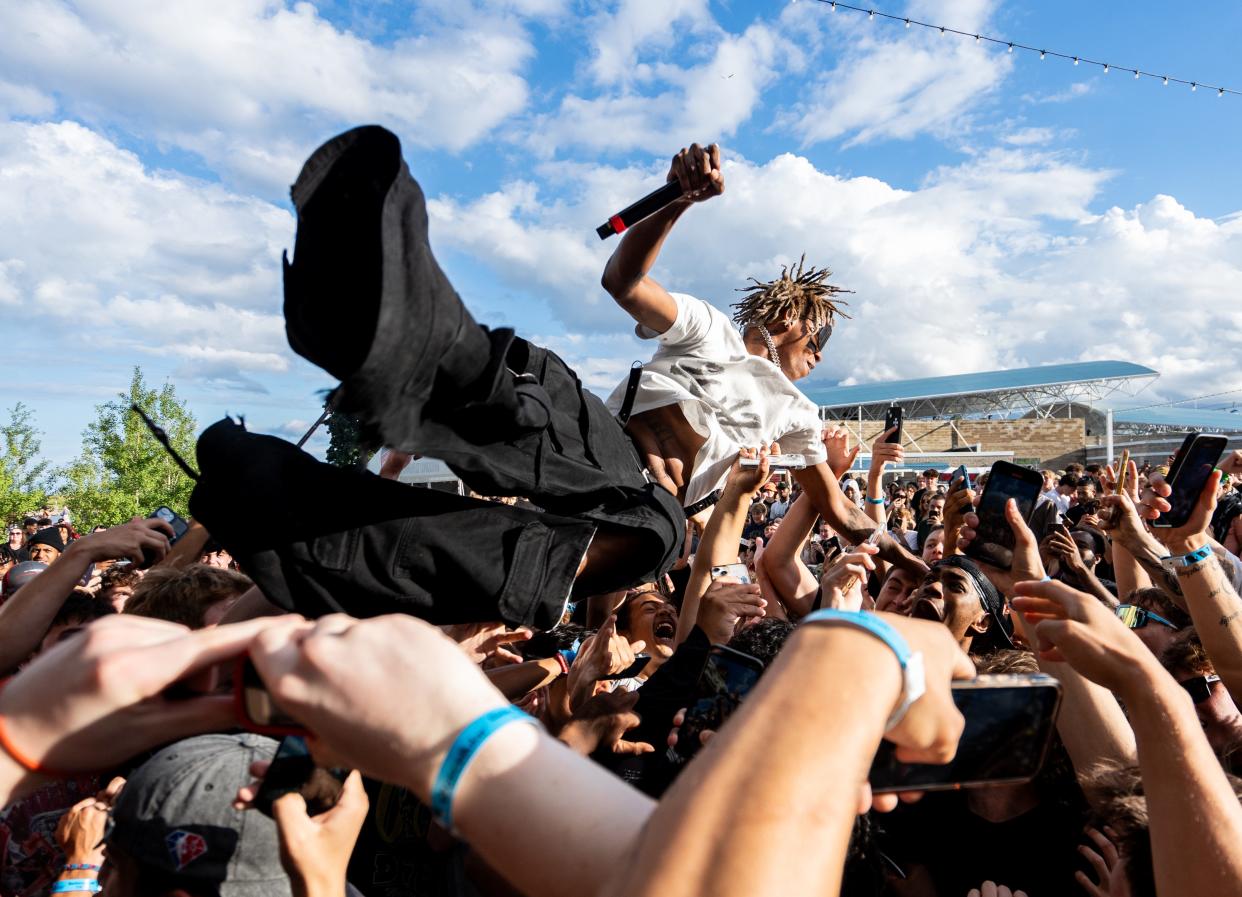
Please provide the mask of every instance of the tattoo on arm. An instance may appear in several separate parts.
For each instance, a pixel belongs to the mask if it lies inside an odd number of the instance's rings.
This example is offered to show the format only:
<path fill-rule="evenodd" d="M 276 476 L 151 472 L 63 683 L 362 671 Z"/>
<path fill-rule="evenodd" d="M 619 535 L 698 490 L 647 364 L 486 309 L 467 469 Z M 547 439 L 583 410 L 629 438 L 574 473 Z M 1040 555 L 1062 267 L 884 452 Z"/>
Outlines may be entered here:
<path fill-rule="evenodd" d="M 1220 627 L 1228 628 L 1233 621 L 1241 616 L 1242 616 L 1242 610 L 1225 615 L 1222 615 L 1219 621 Z"/>

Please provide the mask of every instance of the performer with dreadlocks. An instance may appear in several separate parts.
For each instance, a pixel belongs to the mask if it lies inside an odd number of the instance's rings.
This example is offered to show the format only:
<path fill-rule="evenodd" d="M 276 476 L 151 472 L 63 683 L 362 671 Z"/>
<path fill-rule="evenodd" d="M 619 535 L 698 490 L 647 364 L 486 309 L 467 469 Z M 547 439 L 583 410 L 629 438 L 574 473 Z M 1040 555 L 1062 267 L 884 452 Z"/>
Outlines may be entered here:
<path fill-rule="evenodd" d="M 839 296 L 844 290 L 828 282 L 829 270 L 805 267 L 805 256 L 770 283 L 752 279 L 732 318 L 741 331 L 709 303 L 685 294 L 671 293 L 649 276 L 663 243 L 680 216 L 693 205 L 719 195 L 725 190 L 718 145 L 702 148 L 696 144 L 675 155 L 667 179 L 681 181 L 683 198 L 630 229 L 609 261 L 602 279 L 603 286 L 636 321 L 640 338 L 658 338 L 660 347 L 643 372 L 627 428 L 655 480 L 679 497 L 690 516 L 710 505 L 741 448 L 779 443 L 782 452 L 806 455 L 809 467 L 792 472 L 819 511 L 836 530 L 857 543 L 874 531 L 875 523 L 844 497 L 826 461 L 817 407 L 793 385 L 819 363 L 837 317 L 846 317 Z M 896 542 L 886 537 L 880 552 L 886 559 L 920 572 L 926 568 Z M 620 411 L 626 401 L 624 384 L 609 399 L 610 410 Z"/>

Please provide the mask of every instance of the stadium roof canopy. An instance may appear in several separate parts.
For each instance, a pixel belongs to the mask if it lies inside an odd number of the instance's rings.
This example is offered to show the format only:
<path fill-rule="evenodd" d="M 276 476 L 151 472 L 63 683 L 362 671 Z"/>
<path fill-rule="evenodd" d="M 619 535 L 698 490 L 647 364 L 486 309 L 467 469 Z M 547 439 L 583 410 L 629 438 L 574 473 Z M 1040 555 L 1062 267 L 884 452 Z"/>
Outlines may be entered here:
<path fill-rule="evenodd" d="M 991 414 L 1005 417 L 1032 411 L 1043 417 L 1054 417 L 1059 406 L 1064 410 L 1075 404 L 1096 404 L 1118 392 L 1134 396 L 1159 376 L 1155 370 L 1125 361 L 1096 361 L 847 386 L 821 387 L 808 383 L 801 390 L 819 406 L 823 418 L 881 420 L 890 404 L 901 404 L 907 418 L 945 418 Z"/>
<path fill-rule="evenodd" d="M 1114 411 L 1114 426 L 1120 430 L 1139 429 L 1143 430 L 1162 429 L 1183 431 L 1194 430 L 1222 433 L 1242 432 L 1242 412 L 1235 413 L 1221 410 L 1180 407 L 1151 407 L 1153 408 L 1119 409 Z"/>

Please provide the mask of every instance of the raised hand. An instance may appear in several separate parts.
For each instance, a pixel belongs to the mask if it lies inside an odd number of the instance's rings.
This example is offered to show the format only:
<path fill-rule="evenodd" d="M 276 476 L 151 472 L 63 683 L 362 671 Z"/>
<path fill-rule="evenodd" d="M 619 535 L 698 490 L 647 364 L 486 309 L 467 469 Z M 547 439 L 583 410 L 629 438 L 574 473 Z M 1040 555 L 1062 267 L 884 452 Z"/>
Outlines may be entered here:
<path fill-rule="evenodd" d="M 779 443 L 773 443 L 770 447 L 742 448 L 737 459 L 731 469 L 727 481 L 727 488 L 737 489 L 737 494 L 754 496 L 768 480 L 771 475 L 768 456 L 780 453 Z M 741 460 L 759 458 L 758 467 L 742 467 Z"/>
<path fill-rule="evenodd" d="M 859 444 L 850 449 L 851 440 L 849 431 L 845 428 L 840 426 L 834 426 L 822 432 L 822 441 L 827 453 L 827 463 L 834 476 L 838 480 L 850 470 L 861 448 Z"/>
<path fill-rule="evenodd" d="M 1115 842 L 1118 836 L 1110 827 L 1104 826 L 1104 834 L 1094 828 L 1088 827 L 1085 831 L 1095 848 L 1082 844 L 1078 850 L 1088 861 L 1094 870 L 1098 881 L 1093 882 L 1087 874 L 1081 871 L 1075 871 L 1075 879 L 1090 897 L 1130 897 L 1130 890 Z"/>
<path fill-rule="evenodd" d="M 174 532 L 168 523 L 157 518 L 146 518 L 134 517 L 127 523 L 84 536 L 70 545 L 74 552 L 85 556 L 92 562 L 127 559 L 140 567 L 163 560 L 169 549 Z"/>
<path fill-rule="evenodd" d="M 863 588 L 870 573 L 875 570 L 875 556 L 879 553 L 876 546 L 863 543 L 854 547 L 852 551 L 837 558 L 821 577 L 822 607 L 850 610 L 862 610 L 866 604 L 875 605 Z"/>
<path fill-rule="evenodd" d="M 614 754 L 640 754 L 654 752 L 654 747 L 648 743 L 627 741 L 623 737 L 625 733 L 638 726 L 641 720 L 634 708 L 640 696 L 638 691 L 600 692 L 584 703 L 562 730 L 558 737 L 572 748 L 585 756 L 600 748 L 607 748 Z"/>
<path fill-rule="evenodd" d="M 904 449 L 899 443 L 891 443 L 884 441 L 896 432 L 896 425 L 880 434 L 872 443 L 872 454 L 871 463 L 872 469 L 881 468 L 890 463 L 900 465 L 904 459 Z"/>
<path fill-rule="evenodd" d="M 741 622 L 764 616 L 767 601 L 761 597 L 761 588 L 759 584 L 739 582 L 729 577 L 723 577 L 712 581 L 703 596 L 698 613 L 697 623 L 712 644 L 724 644 L 730 640 Z"/>
<path fill-rule="evenodd" d="M 984 882 L 979 888 L 973 888 L 968 892 L 967 897 L 1027 897 L 1026 892 L 1019 890 L 1013 891 L 1007 886 L 1002 884 L 998 884 L 989 880 Z"/>
<path fill-rule="evenodd" d="M 647 646 L 642 640 L 631 644 L 626 637 L 616 632 L 616 615 L 611 615 L 594 635 L 584 639 L 578 654 L 568 674 L 567 685 L 570 697 L 570 707 L 575 711 L 594 695 L 597 682 L 607 676 L 622 672 L 634 663 L 635 656 Z"/>
<path fill-rule="evenodd" d="M 680 181 L 683 192 L 683 201 L 694 202 L 702 202 L 724 193 L 724 180 L 721 167 L 720 147 L 714 143 L 704 148 L 694 142 L 690 147 L 682 149 L 673 157 L 666 181 Z"/>
<path fill-rule="evenodd" d="M 280 848 L 281 864 L 290 879 L 295 897 L 316 897 L 339 894 L 344 891 L 348 863 L 369 808 L 369 802 L 359 773 L 353 770 L 343 784 L 338 801 L 333 807 L 313 817 L 308 814 L 305 800 L 296 791 L 283 795 L 272 803 L 272 815 L 277 825 Z"/>

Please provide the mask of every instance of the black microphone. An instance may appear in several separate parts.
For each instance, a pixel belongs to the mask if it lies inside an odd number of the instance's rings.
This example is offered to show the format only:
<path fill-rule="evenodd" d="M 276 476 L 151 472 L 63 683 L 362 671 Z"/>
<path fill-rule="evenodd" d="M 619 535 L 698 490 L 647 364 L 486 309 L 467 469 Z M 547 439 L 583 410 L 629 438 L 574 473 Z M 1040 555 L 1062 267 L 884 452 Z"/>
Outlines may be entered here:
<path fill-rule="evenodd" d="M 596 229 L 601 240 L 607 239 L 613 235 L 618 234 L 675 201 L 683 195 L 680 181 L 673 180 L 609 218 L 606 223 Z"/>

